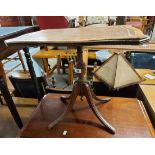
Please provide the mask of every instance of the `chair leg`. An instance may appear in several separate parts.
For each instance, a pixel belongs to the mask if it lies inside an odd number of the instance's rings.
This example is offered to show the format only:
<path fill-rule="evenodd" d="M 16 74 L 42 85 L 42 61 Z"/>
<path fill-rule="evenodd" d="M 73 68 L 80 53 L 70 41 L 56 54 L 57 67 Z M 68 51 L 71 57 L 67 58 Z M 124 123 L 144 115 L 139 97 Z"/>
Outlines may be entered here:
<path fill-rule="evenodd" d="M 5 105 L 4 104 L 0 93 L 0 101 L 1 105 Z"/>
<path fill-rule="evenodd" d="M 0 70 L 1 73 L 0 74 L 2 74 L 3 78 L 6 84 L 7 82 L 7 80 L 6 75 L 4 69 L 3 64 L 0 60 L 0 68 L 1 72 Z"/>
<path fill-rule="evenodd" d="M 24 72 L 26 73 L 26 69 L 23 59 L 21 52 L 22 51 L 18 51 L 18 55 L 19 59 L 21 62 Z"/>
<path fill-rule="evenodd" d="M 49 75 L 49 71 L 48 60 L 47 58 L 43 58 L 44 69 L 47 74 L 48 75 Z"/>

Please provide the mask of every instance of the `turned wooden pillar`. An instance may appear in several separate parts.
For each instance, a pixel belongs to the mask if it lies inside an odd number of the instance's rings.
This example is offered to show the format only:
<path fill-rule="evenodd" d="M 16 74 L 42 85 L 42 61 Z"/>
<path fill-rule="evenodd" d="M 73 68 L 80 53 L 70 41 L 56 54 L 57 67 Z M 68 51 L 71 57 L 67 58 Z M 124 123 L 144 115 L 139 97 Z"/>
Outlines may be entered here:
<path fill-rule="evenodd" d="M 39 100 L 41 100 L 42 96 L 41 98 L 41 92 L 40 91 L 38 82 L 36 76 L 33 65 L 33 63 L 30 56 L 29 49 L 30 48 L 24 48 L 23 51 L 24 49 L 26 59 L 27 61 L 27 63 L 31 77 L 33 81 L 35 89 L 36 89 L 36 93 Z"/>

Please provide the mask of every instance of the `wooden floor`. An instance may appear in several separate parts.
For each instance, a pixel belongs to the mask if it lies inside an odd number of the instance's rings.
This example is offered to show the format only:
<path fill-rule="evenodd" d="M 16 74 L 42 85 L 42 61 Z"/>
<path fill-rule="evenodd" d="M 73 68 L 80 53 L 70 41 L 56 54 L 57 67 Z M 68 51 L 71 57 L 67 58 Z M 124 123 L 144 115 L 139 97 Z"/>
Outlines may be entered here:
<path fill-rule="evenodd" d="M 8 137 L 10 138 L 17 137 L 17 136 L 19 132 L 19 130 L 12 117 L 9 110 L 8 111 L 8 107 L 5 105 L 0 105 L 0 138 L 4 138 Z M 18 98 L 14 97 L 13 99 L 17 107 L 17 109 L 19 113 L 24 124 L 25 124 L 25 123 L 31 115 L 36 106 L 38 101 L 36 99 L 32 99 Z"/>
<path fill-rule="evenodd" d="M 20 130 L 18 128 L 12 117 L 12 116 L 6 105 L 2 105 L 0 103 L 0 138 L 4 138 L 8 137 L 10 138 L 17 137 Z M 31 115 L 33 111 L 36 107 L 38 103 L 38 100 L 36 99 L 25 98 L 21 98 L 13 97 L 13 99 L 15 103 L 20 116 L 24 124 L 25 124 Z M 11 83 L 7 76 L 7 84 L 11 94 L 13 93 L 14 88 Z M 7 74 L 8 77 L 11 73 L 12 75 L 12 71 Z M 53 65 L 55 61 L 53 62 L 52 60 L 51 66 Z M 4 103 L 5 104 L 5 100 Z"/>

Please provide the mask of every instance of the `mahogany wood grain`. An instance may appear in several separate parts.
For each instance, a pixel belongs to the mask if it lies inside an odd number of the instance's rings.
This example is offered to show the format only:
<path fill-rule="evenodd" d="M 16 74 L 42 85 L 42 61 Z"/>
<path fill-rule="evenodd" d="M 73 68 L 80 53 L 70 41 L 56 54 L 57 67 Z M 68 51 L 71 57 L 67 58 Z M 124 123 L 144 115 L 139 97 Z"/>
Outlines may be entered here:
<path fill-rule="evenodd" d="M 53 129 L 49 130 L 48 127 L 49 123 L 57 118 L 65 109 L 65 104 L 60 101 L 60 97 L 63 94 L 57 95 L 59 94 L 47 94 L 42 100 L 34 112 L 30 119 L 21 131 L 20 133 L 20 137 L 46 137 L 65 138 L 65 137 L 69 138 L 78 137 L 76 138 L 87 137 L 94 137 L 98 138 L 109 137 L 113 138 L 114 137 L 154 137 L 154 130 L 145 110 L 142 103 L 136 99 L 115 97 L 111 99 L 108 103 L 102 104 L 97 105 L 98 109 L 101 113 L 116 129 L 116 133 L 113 135 L 104 130 L 104 128 L 96 118 L 86 102 L 86 100 L 82 101 L 78 97 L 74 106 L 74 110 L 69 113 L 63 121 L 56 125 Z M 63 136 L 63 131 L 67 131 L 67 135 Z"/>
<path fill-rule="evenodd" d="M 12 26 L 32 26 L 31 17 L 32 16 L 0 16 L 0 25 L 3 27 L 7 26 L 5 27 Z"/>
<path fill-rule="evenodd" d="M 68 69 L 69 67 L 68 80 L 68 85 L 72 85 L 73 83 L 73 73 L 74 65 L 73 60 L 70 60 L 69 63 L 69 65 Z"/>

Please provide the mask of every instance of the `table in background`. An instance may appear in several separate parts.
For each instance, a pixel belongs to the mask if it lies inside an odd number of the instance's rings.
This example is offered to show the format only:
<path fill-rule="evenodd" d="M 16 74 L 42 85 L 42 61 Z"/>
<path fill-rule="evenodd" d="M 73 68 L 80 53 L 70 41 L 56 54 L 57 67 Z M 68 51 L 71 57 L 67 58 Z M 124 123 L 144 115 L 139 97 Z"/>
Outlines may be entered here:
<path fill-rule="evenodd" d="M 145 80 L 143 81 L 139 84 L 137 95 L 138 98 L 143 101 L 145 107 L 149 116 L 154 127 L 155 129 L 155 79 L 150 79 L 144 76 L 144 75 L 148 74 L 154 76 L 155 78 L 155 74 L 154 71 L 153 71 L 149 69 L 136 69 L 136 70 L 140 76 Z"/>
<path fill-rule="evenodd" d="M 153 71 L 149 69 L 136 69 L 137 73 L 145 80 L 141 82 L 140 85 L 151 85 L 155 84 L 155 79 L 150 79 L 144 76 L 147 74 L 148 74 L 155 77 L 155 75 L 154 71 Z"/>
<path fill-rule="evenodd" d="M 151 84 L 147 85 L 139 85 L 139 87 L 137 95 L 138 98 L 143 101 L 145 107 L 149 116 L 154 127 L 155 129 L 155 85 L 150 85 Z"/>
<path fill-rule="evenodd" d="M 17 27 L 0 27 L 0 89 L 3 96 L 13 117 L 17 124 L 19 128 L 22 128 L 23 125 L 20 117 L 17 111 L 11 96 L 8 89 L 4 77 L 5 79 L 4 69 L 1 61 L 9 56 L 14 53 L 21 49 L 22 48 L 18 47 L 14 46 L 15 47 L 9 46 L 10 47 L 6 46 L 6 45 L 4 41 L 11 38 L 16 37 L 29 32 L 32 32 L 38 29 L 38 27 L 36 26 L 21 26 Z"/>
<path fill-rule="evenodd" d="M 152 70 L 148 69 L 135 69 L 136 71 L 141 77 L 144 81 L 141 82 L 140 85 L 151 85 L 155 84 L 155 79 L 150 79 L 144 76 L 144 75 L 149 74 L 153 76 L 155 76 L 155 74 Z M 100 81 L 94 76 L 93 77 L 93 82 L 102 82 Z M 96 69 L 98 68 L 94 68 L 94 72 Z"/>

